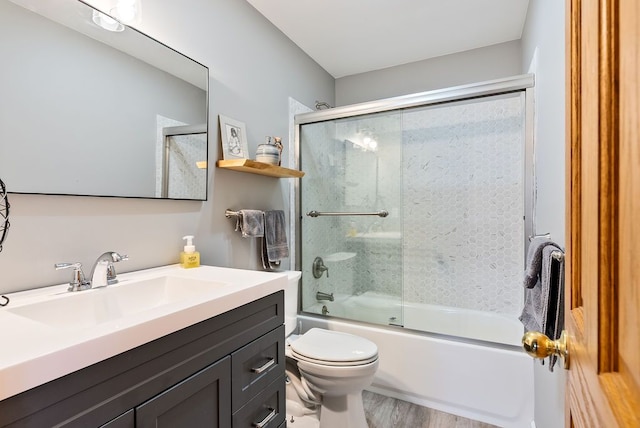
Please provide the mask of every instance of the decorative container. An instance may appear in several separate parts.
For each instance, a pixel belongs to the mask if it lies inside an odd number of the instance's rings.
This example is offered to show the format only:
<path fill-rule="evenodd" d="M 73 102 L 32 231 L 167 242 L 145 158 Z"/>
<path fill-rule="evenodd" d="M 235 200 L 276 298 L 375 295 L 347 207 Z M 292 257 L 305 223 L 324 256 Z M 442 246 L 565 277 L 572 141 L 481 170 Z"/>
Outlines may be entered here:
<path fill-rule="evenodd" d="M 256 161 L 269 164 L 276 165 L 280 165 L 280 151 L 278 147 L 273 144 L 267 143 L 258 145 L 256 156 Z"/>

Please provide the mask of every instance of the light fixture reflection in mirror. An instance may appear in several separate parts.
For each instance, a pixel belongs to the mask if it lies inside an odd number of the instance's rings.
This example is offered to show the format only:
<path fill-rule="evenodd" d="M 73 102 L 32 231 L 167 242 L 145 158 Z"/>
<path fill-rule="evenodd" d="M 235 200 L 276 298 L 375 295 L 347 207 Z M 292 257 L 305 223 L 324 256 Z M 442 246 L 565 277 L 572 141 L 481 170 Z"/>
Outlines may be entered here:
<path fill-rule="evenodd" d="M 110 12 L 120 21 L 126 24 L 130 25 L 139 23 L 141 19 L 141 0 L 118 0 L 115 7 Z"/>
<path fill-rule="evenodd" d="M 115 7 L 111 8 L 109 12 L 111 16 L 105 14 L 96 10 L 93 11 L 92 16 L 92 21 L 97 25 L 106 30 L 114 32 L 122 32 L 125 28 L 123 24 L 132 25 L 140 23 L 141 19 L 141 4 L 140 0 L 117 0 Z"/>
<path fill-rule="evenodd" d="M 97 10 L 93 10 L 92 15 L 92 20 L 95 24 L 104 29 L 109 31 L 116 32 L 123 32 L 125 27 L 121 23 Z"/>

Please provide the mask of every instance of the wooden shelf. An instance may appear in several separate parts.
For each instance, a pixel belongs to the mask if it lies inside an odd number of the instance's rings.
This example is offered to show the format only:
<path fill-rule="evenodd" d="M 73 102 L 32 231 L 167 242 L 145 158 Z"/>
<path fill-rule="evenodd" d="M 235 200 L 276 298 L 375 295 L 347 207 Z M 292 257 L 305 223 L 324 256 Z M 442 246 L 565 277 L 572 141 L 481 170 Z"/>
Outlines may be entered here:
<path fill-rule="evenodd" d="M 234 159 L 230 160 L 217 160 L 217 168 L 229 169 L 249 173 L 273 177 L 280 178 L 299 178 L 304 176 L 304 172 L 265 163 L 259 162 L 249 159 Z"/>

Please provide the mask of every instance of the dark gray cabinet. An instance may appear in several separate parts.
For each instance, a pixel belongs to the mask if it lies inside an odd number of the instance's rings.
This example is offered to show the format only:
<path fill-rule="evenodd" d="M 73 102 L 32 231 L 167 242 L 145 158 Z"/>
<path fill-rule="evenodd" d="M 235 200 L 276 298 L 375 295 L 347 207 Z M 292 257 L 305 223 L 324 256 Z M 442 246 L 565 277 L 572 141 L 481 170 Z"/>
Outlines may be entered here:
<path fill-rule="evenodd" d="M 0 427 L 95 427 L 114 428 L 155 427 L 164 428 L 198 426 L 233 428 L 261 426 L 268 428 L 280 427 L 285 418 L 284 347 L 284 292 L 281 291 L 204 321 L 0 402 Z"/>
<path fill-rule="evenodd" d="M 226 357 L 199 372 L 139 406 L 135 410 L 135 426 L 141 428 L 204 427 L 223 428 L 231 426 L 230 399 L 229 395 L 231 388 L 230 375 L 230 357 Z"/>
<path fill-rule="evenodd" d="M 132 409 L 121 415 L 109 422 L 101 426 L 100 428 L 135 428 L 135 416 L 134 409 Z"/>
<path fill-rule="evenodd" d="M 233 414 L 233 428 L 239 427 L 248 428 L 252 427 L 277 428 L 284 420 L 286 412 L 285 385 L 283 381 L 276 381 L 263 390 L 238 411 Z"/>

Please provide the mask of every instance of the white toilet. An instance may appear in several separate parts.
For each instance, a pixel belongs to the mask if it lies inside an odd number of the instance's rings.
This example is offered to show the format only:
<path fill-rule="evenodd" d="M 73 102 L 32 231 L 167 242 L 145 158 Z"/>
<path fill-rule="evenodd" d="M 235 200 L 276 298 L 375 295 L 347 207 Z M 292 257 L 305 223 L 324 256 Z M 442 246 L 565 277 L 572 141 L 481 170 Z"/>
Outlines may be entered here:
<path fill-rule="evenodd" d="M 302 273 L 298 271 L 290 271 L 288 287 L 285 291 L 285 321 L 287 340 L 286 356 L 296 363 L 302 379 L 294 381 L 310 388 L 320 400 L 320 428 L 367 428 L 362 399 L 362 390 L 370 385 L 378 367 L 378 350 L 376 344 L 364 338 L 350 334 L 315 328 L 311 329 L 301 336 L 291 336 L 296 327 L 298 294 L 298 283 Z"/>

